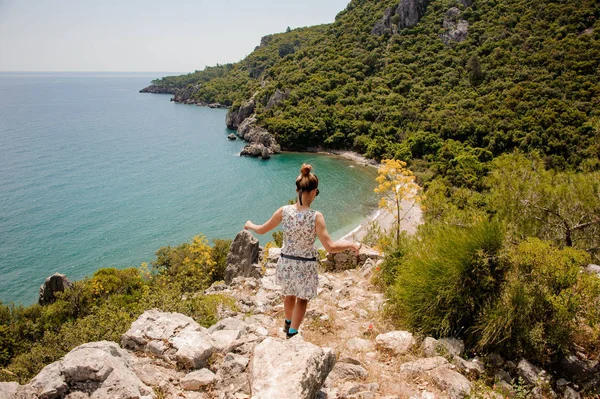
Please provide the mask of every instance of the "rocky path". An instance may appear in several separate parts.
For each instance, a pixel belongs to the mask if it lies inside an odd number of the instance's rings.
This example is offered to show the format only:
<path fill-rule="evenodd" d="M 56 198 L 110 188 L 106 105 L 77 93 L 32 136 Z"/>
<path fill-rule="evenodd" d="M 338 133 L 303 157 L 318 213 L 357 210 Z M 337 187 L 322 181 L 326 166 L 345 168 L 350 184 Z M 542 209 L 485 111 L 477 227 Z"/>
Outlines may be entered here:
<path fill-rule="evenodd" d="M 426 356 L 422 346 L 409 332 L 395 331 L 385 318 L 383 310 L 384 296 L 371 282 L 372 272 L 379 267 L 375 260 L 370 259 L 360 267 L 355 269 L 319 274 L 319 296 L 310 302 L 306 318 L 300 330 L 303 339 L 318 346 L 335 349 L 337 360 L 320 393 L 320 398 L 407 398 L 462 397 L 470 391 L 470 382 L 456 371 L 452 371 L 457 368 L 442 357 L 434 357 L 431 365 L 416 366 L 416 370 L 409 370 L 411 363 Z M 283 304 L 271 302 L 272 308 L 264 313 L 269 319 L 269 336 L 285 338 L 281 328 L 283 324 Z M 263 290 L 272 284 L 274 272 L 273 263 L 268 263 L 266 275 L 261 281 L 262 286 L 257 292 L 256 298 L 264 297 Z M 448 371 L 448 381 L 437 380 L 430 371 L 440 367 Z M 450 395 L 445 391 L 451 383 L 456 392 Z"/>

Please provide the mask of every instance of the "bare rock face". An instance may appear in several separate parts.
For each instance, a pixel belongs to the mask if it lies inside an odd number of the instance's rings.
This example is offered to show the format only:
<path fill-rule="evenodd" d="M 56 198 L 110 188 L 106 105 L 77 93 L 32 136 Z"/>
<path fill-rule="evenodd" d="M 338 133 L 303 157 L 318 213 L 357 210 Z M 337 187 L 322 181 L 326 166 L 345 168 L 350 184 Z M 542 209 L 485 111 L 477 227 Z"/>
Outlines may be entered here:
<path fill-rule="evenodd" d="M 133 369 L 134 357 L 113 342 L 103 341 L 84 344 L 77 347 L 67 354 L 62 359 L 47 366 L 27 385 L 23 386 L 14 383 L 10 383 L 6 385 L 0 384 L 0 398 L 36 398 L 51 399 L 67 397 L 72 398 L 79 397 L 93 399 L 116 398 L 130 398 L 149 399 L 154 397 L 153 390 L 139 379 Z"/>
<path fill-rule="evenodd" d="M 423 378 L 433 381 L 437 388 L 445 392 L 449 398 L 456 399 L 463 398 L 469 395 L 471 388 L 471 383 L 462 375 L 451 368 L 453 367 L 444 357 L 436 356 L 438 357 L 422 358 L 414 361 L 402 364 L 400 368 L 400 374 L 412 378 Z"/>
<path fill-rule="evenodd" d="M 130 362 L 131 356 L 113 342 L 103 341 L 84 344 L 67 353 L 61 362 L 62 375 L 72 390 L 82 391 L 91 394 L 90 398 L 122 397 L 137 398 L 150 397 L 153 391 L 138 378 L 132 369 Z"/>
<path fill-rule="evenodd" d="M 0 382 L 0 397 L 3 398 L 16 398 L 18 390 L 19 390 L 20 386 L 18 383 L 14 382 Z"/>
<path fill-rule="evenodd" d="M 393 331 L 383 334 L 379 334 L 376 338 L 377 345 L 393 352 L 398 355 L 404 354 L 411 349 L 416 343 L 415 339 L 411 333 L 406 331 Z"/>
<path fill-rule="evenodd" d="M 57 273 L 47 278 L 40 288 L 40 292 L 39 296 L 38 303 L 43 306 L 52 303 L 56 300 L 55 293 L 58 292 L 62 292 L 67 289 L 71 288 L 73 285 L 67 278 L 65 275 Z"/>
<path fill-rule="evenodd" d="M 289 340 L 283 340 L 268 338 L 256 346 L 252 362 L 251 383 L 253 399 L 267 399 L 287 397 L 298 399 L 314 399 L 323 384 L 327 376 L 334 366 L 335 362 L 335 355 L 332 349 L 326 348 L 320 348 L 297 337 Z"/>
<path fill-rule="evenodd" d="M 142 351 L 172 362 L 185 369 L 196 369 L 204 367 L 212 354 L 219 350 L 220 346 L 207 331 L 192 319 L 182 314 L 161 312 L 154 309 L 145 312 L 137 319 L 123 336 L 121 341 L 124 348 Z"/>
<path fill-rule="evenodd" d="M 275 93 L 270 97 L 265 108 L 267 110 L 277 106 L 289 98 L 292 90 L 288 89 L 283 90 L 276 89 Z"/>
<path fill-rule="evenodd" d="M 205 368 L 200 370 L 195 371 L 188 374 L 181 380 L 181 386 L 186 390 L 191 390 L 195 391 L 199 390 L 203 387 L 211 384 L 216 380 L 216 376 L 213 372 Z"/>
<path fill-rule="evenodd" d="M 388 33 L 393 28 L 394 20 L 397 20 L 397 30 L 399 30 L 416 26 L 424 14 L 428 5 L 431 0 L 401 0 L 396 8 L 387 8 L 381 20 L 377 22 L 372 31 L 372 35 L 382 35 Z"/>
<path fill-rule="evenodd" d="M 446 30 L 445 33 L 441 34 L 440 37 L 444 44 L 448 45 L 452 42 L 461 42 L 465 40 L 468 34 L 468 29 L 469 25 L 468 21 L 461 19 L 460 18 L 461 13 L 459 9 L 455 7 L 451 7 L 446 13 L 443 22 L 443 28 Z"/>
<path fill-rule="evenodd" d="M 261 278 L 260 266 L 258 265 L 259 243 L 257 239 L 247 230 L 241 230 L 236 236 L 232 243 L 228 254 L 226 263 L 225 280 L 225 284 L 231 284 L 234 278 L 239 276 Z"/>
<path fill-rule="evenodd" d="M 247 118 L 254 113 L 255 108 L 256 104 L 254 99 L 252 99 L 234 111 L 231 107 L 226 116 L 226 124 L 229 129 L 237 129 L 240 124 Z"/>
<path fill-rule="evenodd" d="M 276 141 L 273 135 L 261 127 L 256 125 L 257 121 L 255 115 L 251 115 L 240 124 L 237 131 L 238 136 L 249 143 L 241 152 L 240 155 L 244 156 L 261 157 L 264 159 L 268 159 L 272 154 L 281 153 L 281 147 Z"/>

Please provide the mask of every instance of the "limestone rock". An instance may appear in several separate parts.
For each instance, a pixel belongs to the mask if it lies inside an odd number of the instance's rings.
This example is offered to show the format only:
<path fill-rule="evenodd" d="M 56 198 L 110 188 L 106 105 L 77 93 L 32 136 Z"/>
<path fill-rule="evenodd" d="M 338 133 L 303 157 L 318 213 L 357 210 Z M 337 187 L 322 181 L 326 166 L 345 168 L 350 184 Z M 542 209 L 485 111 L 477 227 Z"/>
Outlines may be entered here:
<path fill-rule="evenodd" d="M 207 360 L 215 352 L 221 348 L 203 327 L 199 325 L 192 319 L 182 314 L 163 312 L 154 309 L 145 312 L 134 322 L 130 328 L 122 337 L 121 341 L 124 348 L 132 349 L 150 353 L 162 358 L 176 363 L 183 368 L 200 368 L 205 366 Z"/>
<path fill-rule="evenodd" d="M 62 398 L 68 390 L 68 386 L 66 383 L 62 374 L 60 362 L 55 362 L 48 365 L 41 370 L 39 374 L 32 379 L 29 384 L 36 392 L 41 397 L 48 399 Z"/>
<path fill-rule="evenodd" d="M 212 354 L 220 349 L 219 345 L 214 341 L 210 335 L 203 331 L 187 329 L 179 332 L 168 341 L 176 351 L 174 358 L 179 367 L 187 369 L 198 369 L 206 366 L 208 361 Z"/>
<path fill-rule="evenodd" d="M 349 379 L 353 380 L 357 379 L 366 378 L 368 374 L 367 370 L 363 367 L 359 365 L 338 362 L 335 365 L 329 377 L 335 380 L 342 380 Z"/>
<path fill-rule="evenodd" d="M 283 397 L 288 397 L 298 399 L 313 399 L 316 395 L 335 363 L 335 355 L 332 349 L 320 348 L 297 337 L 284 341 L 269 337 L 256 346 L 252 363 L 252 391 L 254 399 L 267 399 Z"/>
<path fill-rule="evenodd" d="M 276 89 L 275 93 L 270 97 L 265 108 L 267 110 L 277 106 L 282 103 L 290 97 L 291 91 L 290 89 L 286 89 L 282 91 L 280 89 Z"/>
<path fill-rule="evenodd" d="M 252 99 L 237 109 L 230 108 L 227 114 L 226 119 L 226 124 L 229 129 L 237 129 L 240 124 L 247 118 L 254 113 L 256 103 L 254 99 Z"/>
<path fill-rule="evenodd" d="M 256 157 L 260 156 L 264 159 L 269 158 L 271 154 L 281 153 L 281 148 L 275 139 L 273 135 L 263 128 L 257 125 L 257 120 L 255 115 L 251 115 L 240 124 L 237 131 L 238 136 L 249 143 L 249 144 L 245 146 L 240 155 L 245 156 L 251 156 Z"/>
<path fill-rule="evenodd" d="M 258 144 L 252 143 L 254 144 L 248 144 L 244 147 L 240 153 L 240 156 L 244 156 L 257 157 L 262 156 L 263 152 L 265 148 L 263 144 Z"/>
<path fill-rule="evenodd" d="M 422 348 L 423 352 L 426 357 L 432 357 L 438 355 L 437 350 L 437 340 L 431 337 L 427 337 L 423 340 L 422 344 Z"/>
<path fill-rule="evenodd" d="M 433 381 L 438 388 L 446 393 L 451 398 L 462 398 L 470 394 L 471 384 L 466 378 L 456 371 L 452 370 L 448 360 L 440 356 L 435 357 L 418 359 L 412 362 L 403 363 L 400 367 L 400 372 L 413 376 L 424 376 Z"/>
<path fill-rule="evenodd" d="M 221 352 L 227 353 L 233 349 L 235 341 L 239 338 L 241 334 L 239 330 L 219 330 L 212 333 L 211 336 L 217 344 Z"/>
<path fill-rule="evenodd" d="M 372 341 L 356 337 L 351 339 L 346 343 L 346 346 L 350 351 L 355 352 L 369 352 L 373 350 L 375 346 Z"/>
<path fill-rule="evenodd" d="M 234 133 L 230 133 L 227 137 L 228 139 L 233 141 L 237 139 L 237 137 Z"/>
<path fill-rule="evenodd" d="M 447 367 L 439 367 L 430 371 L 428 374 L 431 377 L 438 388 L 443 391 L 451 398 L 464 398 L 470 394 L 471 384 L 463 375 Z"/>
<path fill-rule="evenodd" d="M 264 159 L 269 159 L 270 157 L 270 153 L 268 149 L 269 148 L 263 147 L 261 154 L 261 158 Z"/>
<path fill-rule="evenodd" d="M 407 352 L 414 346 L 416 342 L 413 336 L 410 332 L 404 331 L 394 331 L 383 334 L 379 334 L 376 338 L 377 345 L 386 349 L 390 350 L 399 355 Z"/>
<path fill-rule="evenodd" d="M 17 391 L 19 390 L 20 386 L 17 382 L 0 382 L 0 398 L 7 399 L 15 399 L 17 396 Z"/>
<path fill-rule="evenodd" d="M 236 236 L 231 245 L 230 250 L 227 256 L 225 276 L 225 280 L 226 284 L 230 284 L 234 278 L 239 276 L 260 278 L 260 272 L 257 273 L 256 267 L 254 265 L 258 263 L 259 242 L 248 230 L 241 230 Z"/>
<path fill-rule="evenodd" d="M 446 31 L 440 35 L 441 40 L 448 46 L 451 42 L 461 42 L 465 40 L 468 34 L 468 30 L 469 24 L 467 20 L 460 19 L 460 10 L 455 7 L 451 7 L 446 13 L 444 17 L 443 23 L 443 27 Z"/>
<path fill-rule="evenodd" d="M 90 398 L 139 398 L 152 396 L 152 389 L 143 383 L 132 370 L 130 363 L 130 355 L 113 342 L 101 341 L 82 345 L 69 352 L 60 362 L 60 367 L 54 370 L 62 370 L 62 375 L 72 391 L 82 391 L 90 394 Z M 55 375 L 55 379 L 60 379 L 61 375 Z"/>
<path fill-rule="evenodd" d="M 38 303 L 43 306 L 52 303 L 56 300 L 55 293 L 58 292 L 62 292 L 72 287 L 73 285 L 66 277 L 64 274 L 55 273 L 55 274 L 47 278 L 44 283 L 40 287 Z"/>
<path fill-rule="evenodd" d="M 387 33 L 393 28 L 394 20 L 395 18 L 397 21 L 396 27 L 398 31 L 406 28 L 415 27 L 424 14 L 428 5 L 431 0 L 401 0 L 397 7 L 393 8 L 387 8 L 382 19 L 377 22 L 372 31 L 372 35 L 382 35 Z"/>
<path fill-rule="evenodd" d="M 204 368 L 199 370 L 189 373 L 180 381 L 181 385 L 185 390 L 189 390 L 196 391 L 208 385 L 212 384 L 215 380 L 216 376 L 213 372 L 206 368 Z"/>
<path fill-rule="evenodd" d="M 239 126 L 237 129 L 237 133 L 238 135 L 241 139 L 245 139 L 246 134 L 254 127 L 257 121 L 256 117 L 257 116 L 253 115 L 244 120 Z"/>
<path fill-rule="evenodd" d="M 526 383 L 533 386 L 537 385 L 539 377 L 541 370 L 533 364 L 529 363 L 526 359 L 522 359 L 518 364 L 517 369 L 518 374 L 523 378 Z"/>

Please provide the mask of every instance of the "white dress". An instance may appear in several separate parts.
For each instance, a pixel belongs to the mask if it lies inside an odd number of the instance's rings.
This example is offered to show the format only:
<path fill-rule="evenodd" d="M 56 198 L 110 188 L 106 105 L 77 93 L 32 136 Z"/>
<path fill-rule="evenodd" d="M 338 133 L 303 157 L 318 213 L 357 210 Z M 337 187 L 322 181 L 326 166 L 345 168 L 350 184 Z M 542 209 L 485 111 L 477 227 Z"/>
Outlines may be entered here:
<path fill-rule="evenodd" d="M 315 246 L 316 234 L 316 211 L 310 209 L 297 211 L 294 205 L 283 206 L 282 219 L 283 240 L 282 255 L 278 262 L 276 276 L 277 283 L 282 286 L 282 295 L 292 295 L 302 299 L 310 300 L 317 295 L 318 279 L 317 265 L 318 252 Z M 286 258 L 285 255 L 303 259 L 304 260 Z"/>

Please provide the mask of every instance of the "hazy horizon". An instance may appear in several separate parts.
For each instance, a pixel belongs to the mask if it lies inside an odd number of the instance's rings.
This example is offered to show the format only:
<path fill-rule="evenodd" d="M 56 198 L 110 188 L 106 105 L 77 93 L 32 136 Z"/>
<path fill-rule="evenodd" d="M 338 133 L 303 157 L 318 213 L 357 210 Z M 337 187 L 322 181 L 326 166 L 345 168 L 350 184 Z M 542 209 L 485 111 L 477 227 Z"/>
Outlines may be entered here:
<path fill-rule="evenodd" d="M 196 1 L 183 1 L 169 6 L 156 0 L 130 0 L 126 2 L 111 0 L 100 3 L 89 0 L 0 0 L 0 72 L 126 72 L 171 73 L 184 74 L 210 66 L 238 62 L 251 53 L 265 35 L 284 32 L 288 26 L 293 29 L 333 22 L 337 14 L 347 6 L 349 0 L 331 0 L 327 2 L 316 0 L 283 0 L 279 1 L 257 0 L 251 4 L 240 0 L 226 0 L 218 2 Z"/>

